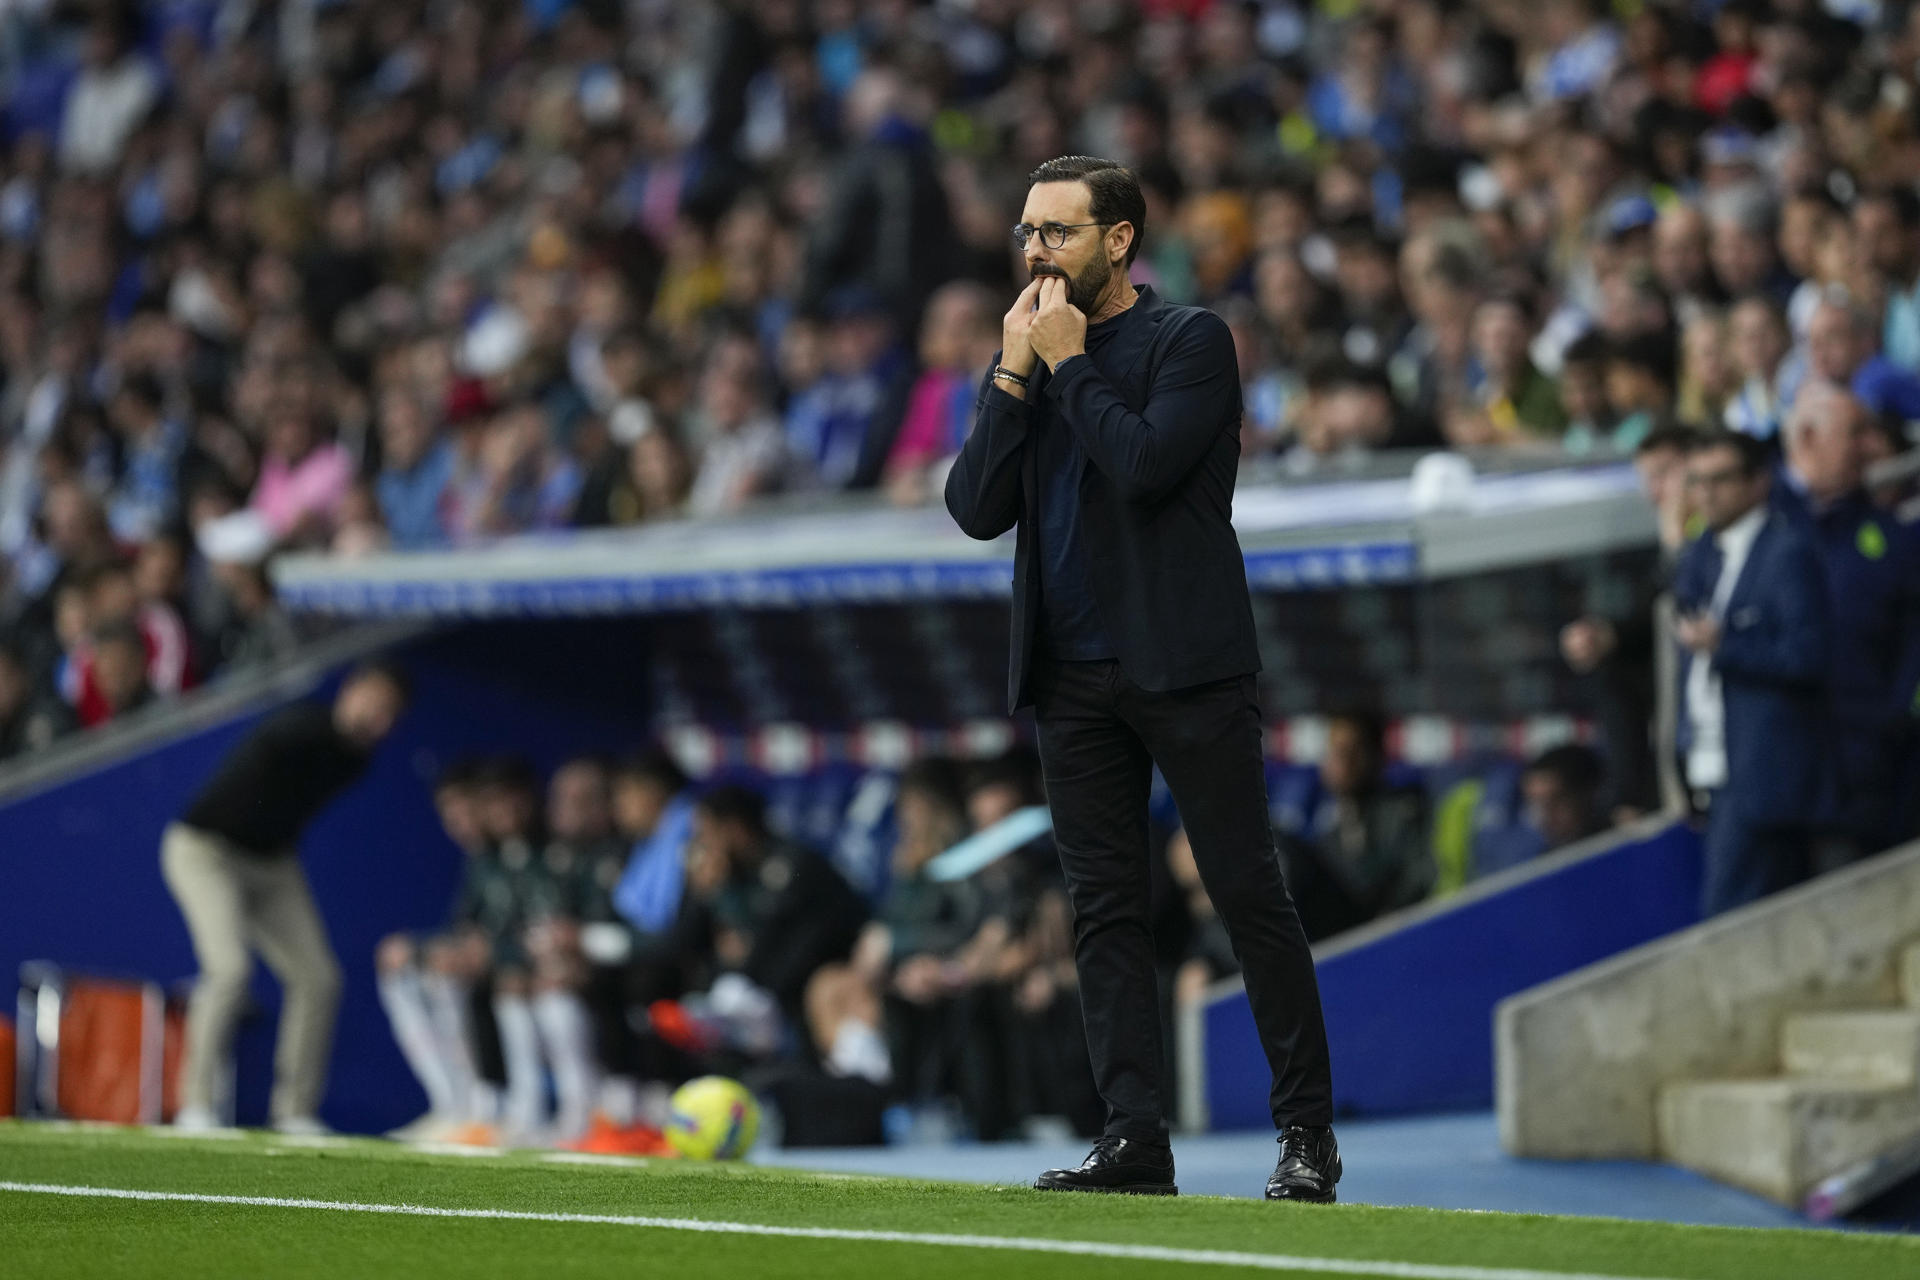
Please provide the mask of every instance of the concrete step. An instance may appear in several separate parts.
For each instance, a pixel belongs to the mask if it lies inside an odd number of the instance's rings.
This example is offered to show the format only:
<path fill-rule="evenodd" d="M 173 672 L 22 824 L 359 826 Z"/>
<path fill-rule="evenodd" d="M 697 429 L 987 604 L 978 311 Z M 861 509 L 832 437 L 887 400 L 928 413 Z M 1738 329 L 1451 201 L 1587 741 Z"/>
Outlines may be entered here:
<path fill-rule="evenodd" d="M 1691 1081 L 1671 1084 L 1660 1090 L 1657 1111 L 1658 1140 L 1663 1159 L 1754 1192 L 1793 1209 L 1801 1208 L 1806 1193 L 1821 1179 L 1920 1134 L 1920 1088 L 1853 1079 L 1795 1076 L 1760 1079 Z"/>
<path fill-rule="evenodd" d="M 1850 1079 L 1913 1087 L 1920 1078 L 1920 1011 L 1906 1008 L 1806 1012 L 1788 1015 L 1783 1021 L 1781 1039 L 1782 1066 L 1787 1075 Z"/>
<path fill-rule="evenodd" d="M 1920 1009 L 1920 943 L 1907 945 L 1901 953 L 1898 963 L 1899 986 L 1906 1004 L 1912 1008 Z"/>

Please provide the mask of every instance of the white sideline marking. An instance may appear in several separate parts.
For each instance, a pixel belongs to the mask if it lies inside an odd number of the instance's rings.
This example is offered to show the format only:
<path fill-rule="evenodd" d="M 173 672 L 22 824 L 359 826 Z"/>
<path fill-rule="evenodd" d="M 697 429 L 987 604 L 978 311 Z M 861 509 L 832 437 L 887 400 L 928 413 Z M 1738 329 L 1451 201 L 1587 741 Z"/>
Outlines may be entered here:
<path fill-rule="evenodd" d="M 754 1236 L 991 1249 L 1140 1260 L 1182 1264 L 1235 1266 L 1275 1271 L 1387 1277 L 1397 1280 L 1655 1280 L 1659 1278 L 1505 1268 L 1280 1255 L 1052 1239 L 787 1226 L 692 1219 L 444 1207 L 104 1188 L 0 1181 L 0 1191 L 77 1197 L 323 1210 L 409 1216 L 605 1225 Z"/>

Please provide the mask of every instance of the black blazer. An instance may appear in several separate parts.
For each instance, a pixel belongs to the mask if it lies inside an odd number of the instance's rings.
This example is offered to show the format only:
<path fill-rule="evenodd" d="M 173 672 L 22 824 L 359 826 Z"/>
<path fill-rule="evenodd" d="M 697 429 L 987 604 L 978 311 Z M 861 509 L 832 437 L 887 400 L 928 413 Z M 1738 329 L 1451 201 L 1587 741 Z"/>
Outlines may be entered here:
<path fill-rule="evenodd" d="M 962 530 L 976 539 L 993 539 L 1017 524 L 1009 681 L 1009 710 L 1028 704 L 1040 585 L 1033 561 L 1037 481 L 1034 449 L 1028 447 L 1036 414 L 1058 415 L 1068 424 L 1088 461 L 1080 479 L 1081 533 L 1095 600 L 1123 671 L 1144 690 L 1167 691 L 1255 672 L 1260 668 L 1243 558 L 1229 518 L 1240 453 L 1241 392 L 1233 340 L 1225 322 L 1206 309 L 1169 304 L 1143 286 L 1127 326 L 1094 356 L 1074 357 L 1053 376 L 1040 364 L 1024 402 L 987 380 L 981 391 L 973 429 L 946 480 L 945 504 Z"/>

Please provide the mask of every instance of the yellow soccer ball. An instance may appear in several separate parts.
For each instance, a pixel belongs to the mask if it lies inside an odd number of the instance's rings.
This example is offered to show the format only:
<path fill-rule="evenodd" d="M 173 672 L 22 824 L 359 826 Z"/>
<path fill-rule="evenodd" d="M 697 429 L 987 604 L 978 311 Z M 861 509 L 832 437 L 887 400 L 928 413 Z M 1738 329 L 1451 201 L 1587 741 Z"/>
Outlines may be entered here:
<path fill-rule="evenodd" d="M 719 1076 L 705 1076 L 689 1081 L 678 1088 L 670 1099 L 670 1113 L 664 1137 L 683 1158 L 729 1160 L 741 1158 L 751 1147 L 757 1135 L 760 1117 L 759 1105 L 751 1093 L 736 1080 Z"/>

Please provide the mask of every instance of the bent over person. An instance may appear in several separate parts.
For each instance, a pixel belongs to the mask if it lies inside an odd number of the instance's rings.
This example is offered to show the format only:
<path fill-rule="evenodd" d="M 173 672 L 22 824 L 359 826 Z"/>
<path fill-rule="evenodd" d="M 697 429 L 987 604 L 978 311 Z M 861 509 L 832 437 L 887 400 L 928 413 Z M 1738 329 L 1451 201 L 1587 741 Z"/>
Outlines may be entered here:
<path fill-rule="evenodd" d="M 269 717 L 232 749 L 185 813 L 166 828 L 162 841 L 162 874 L 187 923 L 200 971 L 190 1000 L 177 1126 L 192 1130 L 217 1126 L 218 1081 L 229 1064 L 233 1034 L 246 999 L 252 952 L 258 952 L 282 983 L 284 994 L 269 1115 L 275 1128 L 292 1134 L 324 1132 L 316 1113 L 324 1082 L 341 982 L 339 967 L 316 909 L 295 847 L 300 834 L 325 806 L 366 771 L 373 751 L 390 732 L 406 702 L 406 684 L 397 668 L 370 662 L 349 673 L 331 707 L 302 701 Z"/>
<path fill-rule="evenodd" d="M 1032 277 L 1003 321 L 1003 348 L 980 393 L 974 427 L 946 482 L 946 506 L 967 535 L 989 540 L 1016 526 L 1009 705 L 1033 705 L 1054 832 L 1074 914 L 1075 959 L 1094 1078 L 1107 1109 L 1105 1132 L 1081 1166 L 1042 1173 L 1040 1189 L 1175 1194 L 1149 902 L 1148 794 L 1156 763 L 1175 796 L 1203 883 L 1229 931 L 1273 1078 L 1270 1102 L 1281 1158 L 1265 1189 L 1268 1198 L 1331 1202 L 1342 1170 L 1331 1126 L 1331 1074 L 1320 1002 L 1307 941 L 1284 882 L 1268 815 L 1255 673 L 1260 668 L 1243 559 L 1230 522 L 1243 402 L 1229 327 L 1208 310 L 1170 304 L 1127 278 L 1145 227 L 1145 204 L 1136 176 L 1112 162 L 1075 155 L 1035 169 L 1016 238 Z"/>

